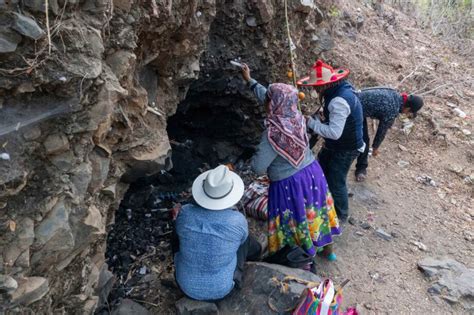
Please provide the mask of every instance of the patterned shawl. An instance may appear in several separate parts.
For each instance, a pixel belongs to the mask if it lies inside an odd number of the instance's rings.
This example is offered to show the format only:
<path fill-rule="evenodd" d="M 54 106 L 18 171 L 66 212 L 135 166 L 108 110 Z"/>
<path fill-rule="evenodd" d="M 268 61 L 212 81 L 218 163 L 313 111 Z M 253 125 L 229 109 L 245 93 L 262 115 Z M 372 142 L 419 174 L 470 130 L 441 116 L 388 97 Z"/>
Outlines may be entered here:
<path fill-rule="evenodd" d="M 271 145 L 275 151 L 295 167 L 298 167 L 304 159 L 306 147 L 308 146 L 308 139 L 306 131 L 306 123 L 304 118 L 297 108 L 298 99 L 297 90 L 293 86 L 281 83 L 276 83 L 269 86 L 267 90 L 267 96 L 270 100 L 270 112 L 265 122 L 268 132 L 268 138 Z"/>

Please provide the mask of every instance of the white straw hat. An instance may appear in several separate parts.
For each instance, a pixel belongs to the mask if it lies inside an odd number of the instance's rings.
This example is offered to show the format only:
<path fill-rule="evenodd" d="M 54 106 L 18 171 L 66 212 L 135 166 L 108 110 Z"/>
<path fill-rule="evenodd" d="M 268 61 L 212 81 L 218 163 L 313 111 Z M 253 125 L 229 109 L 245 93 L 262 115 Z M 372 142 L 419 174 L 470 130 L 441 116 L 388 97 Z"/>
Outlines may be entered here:
<path fill-rule="evenodd" d="M 210 210 L 223 210 L 231 207 L 238 203 L 244 192 L 244 184 L 241 178 L 235 173 L 231 171 L 225 165 L 221 165 L 213 169 L 199 175 L 195 180 L 192 187 L 192 193 L 195 201 L 201 206 Z"/>

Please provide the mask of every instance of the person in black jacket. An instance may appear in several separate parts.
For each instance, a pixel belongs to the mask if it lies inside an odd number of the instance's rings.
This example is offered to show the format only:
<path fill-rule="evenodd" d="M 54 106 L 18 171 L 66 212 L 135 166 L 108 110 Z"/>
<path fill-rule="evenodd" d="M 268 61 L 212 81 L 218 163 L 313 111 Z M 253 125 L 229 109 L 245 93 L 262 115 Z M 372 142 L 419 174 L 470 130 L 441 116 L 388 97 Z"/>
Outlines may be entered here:
<path fill-rule="evenodd" d="M 364 152 L 358 157 L 356 167 L 355 175 L 357 181 L 361 182 L 365 180 L 367 175 L 368 161 L 370 141 L 367 124 L 367 118 L 378 119 L 379 123 L 377 131 L 372 143 L 372 156 L 378 156 L 380 146 L 384 139 L 388 130 L 389 130 L 400 113 L 409 114 L 416 118 L 417 112 L 423 107 L 423 99 L 419 96 L 411 94 L 401 93 L 394 89 L 382 87 L 377 88 L 368 88 L 363 90 L 358 93 L 362 105 L 364 117 L 363 126 L 363 139 L 366 144 Z"/>

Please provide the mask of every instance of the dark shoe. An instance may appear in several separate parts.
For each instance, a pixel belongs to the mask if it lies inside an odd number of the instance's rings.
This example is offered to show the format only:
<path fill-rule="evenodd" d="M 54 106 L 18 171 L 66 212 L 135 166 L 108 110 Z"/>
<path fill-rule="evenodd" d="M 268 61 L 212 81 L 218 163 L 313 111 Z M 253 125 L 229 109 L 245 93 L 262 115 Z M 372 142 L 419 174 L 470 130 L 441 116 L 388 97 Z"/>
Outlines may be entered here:
<path fill-rule="evenodd" d="M 305 267 L 312 263 L 313 257 L 308 254 L 303 250 L 298 247 L 288 253 L 287 258 L 289 262 L 288 266 L 294 268 L 300 268 Z"/>
<path fill-rule="evenodd" d="M 355 175 L 357 183 L 358 182 L 363 182 L 365 181 L 367 177 L 367 173 L 366 170 L 362 170 L 364 171 L 356 171 Z"/>
<path fill-rule="evenodd" d="M 339 216 L 338 214 L 338 219 L 340 224 L 346 224 L 348 221 L 348 216 Z"/>
<path fill-rule="evenodd" d="M 350 216 L 348 219 L 348 223 L 350 223 L 352 225 L 357 225 L 358 222 L 357 221 L 354 217 Z"/>
<path fill-rule="evenodd" d="M 241 290 L 242 288 L 242 284 L 241 282 L 243 281 L 234 279 L 234 288 L 238 290 Z"/>
<path fill-rule="evenodd" d="M 312 263 L 313 257 L 307 254 L 304 250 L 297 246 L 291 247 L 287 245 L 276 253 L 268 257 L 264 260 L 265 262 L 283 265 L 293 268 L 302 268 Z"/>

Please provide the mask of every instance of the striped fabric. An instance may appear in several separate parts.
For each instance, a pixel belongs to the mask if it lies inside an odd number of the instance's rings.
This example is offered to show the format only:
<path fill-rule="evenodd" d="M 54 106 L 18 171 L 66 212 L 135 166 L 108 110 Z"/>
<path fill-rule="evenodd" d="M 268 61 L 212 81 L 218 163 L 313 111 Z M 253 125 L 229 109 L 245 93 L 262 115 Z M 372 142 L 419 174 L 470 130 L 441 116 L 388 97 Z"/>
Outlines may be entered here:
<path fill-rule="evenodd" d="M 268 211 L 267 207 L 268 203 L 268 193 L 269 181 L 267 176 L 261 176 L 251 183 L 245 191 L 242 199 L 242 203 L 246 214 L 251 217 L 259 220 L 266 221 L 268 218 Z"/>

